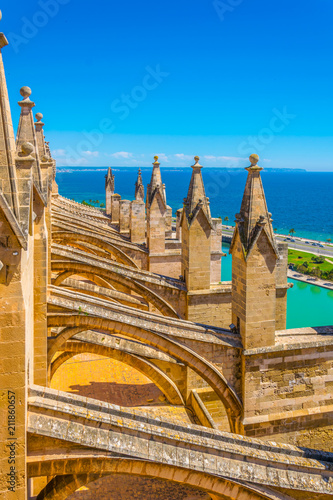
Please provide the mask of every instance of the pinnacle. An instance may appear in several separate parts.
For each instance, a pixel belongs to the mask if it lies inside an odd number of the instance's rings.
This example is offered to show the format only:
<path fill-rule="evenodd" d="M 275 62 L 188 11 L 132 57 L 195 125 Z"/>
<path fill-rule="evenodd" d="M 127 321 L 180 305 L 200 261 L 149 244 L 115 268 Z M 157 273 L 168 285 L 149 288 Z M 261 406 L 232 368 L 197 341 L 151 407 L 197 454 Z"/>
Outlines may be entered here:
<path fill-rule="evenodd" d="M 193 214 L 196 208 L 203 208 L 207 216 L 210 220 L 211 217 L 208 198 L 206 196 L 201 171 L 203 167 L 199 164 L 200 156 L 194 156 L 195 164 L 191 166 L 193 170 L 188 192 L 187 197 L 184 201 L 187 217 L 189 214 Z"/>

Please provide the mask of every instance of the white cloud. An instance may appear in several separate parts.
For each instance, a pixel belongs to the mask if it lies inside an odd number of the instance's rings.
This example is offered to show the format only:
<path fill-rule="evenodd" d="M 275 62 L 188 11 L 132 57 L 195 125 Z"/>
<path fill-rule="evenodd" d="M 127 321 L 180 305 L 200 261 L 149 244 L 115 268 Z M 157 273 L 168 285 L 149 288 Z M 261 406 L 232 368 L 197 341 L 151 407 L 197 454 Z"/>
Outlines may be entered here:
<path fill-rule="evenodd" d="M 118 159 L 122 158 L 127 159 L 131 158 L 133 155 L 132 153 L 128 152 L 121 151 L 119 152 L 114 153 L 110 154 L 107 154 L 107 156 L 112 157 Z"/>
<path fill-rule="evenodd" d="M 71 150 L 59 149 L 54 149 L 56 150 L 52 150 L 52 156 L 58 161 L 61 166 L 83 166 L 89 163 L 86 157 L 80 157 L 79 155 L 75 154 L 73 154 Z"/>
<path fill-rule="evenodd" d="M 62 157 L 66 155 L 66 151 L 63 149 L 55 149 L 57 150 L 52 150 L 52 155 L 55 157 Z"/>
<path fill-rule="evenodd" d="M 242 161 L 246 158 L 239 157 L 225 156 L 221 156 L 207 155 L 203 157 L 206 158 L 204 159 L 215 161 L 230 161 L 235 162 Z"/>
<path fill-rule="evenodd" d="M 181 153 L 179 154 L 174 154 L 175 157 L 180 160 L 184 160 L 189 161 L 193 160 L 194 156 L 190 155 L 186 155 L 186 154 Z"/>
<path fill-rule="evenodd" d="M 92 151 L 86 150 L 88 151 L 84 151 L 83 154 L 87 155 L 89 157 L 97 157 L 99 156 L 99 152 L 97 151 Z"/>
<path fill-rule="evenodd" d="M 241 157 L 234 157 L 224 156 L 220 156 L 216 158 L 219 160 L 234 161 L 241 161 L 245 159 Z"/>

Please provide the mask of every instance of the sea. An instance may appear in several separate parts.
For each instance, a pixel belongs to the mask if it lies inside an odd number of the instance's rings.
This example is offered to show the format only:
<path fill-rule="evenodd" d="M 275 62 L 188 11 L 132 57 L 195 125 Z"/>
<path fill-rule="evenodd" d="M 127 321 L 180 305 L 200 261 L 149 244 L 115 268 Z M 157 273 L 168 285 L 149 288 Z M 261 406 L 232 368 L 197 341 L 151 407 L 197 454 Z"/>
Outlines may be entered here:
<path fill-rule="evenodd" d="M 291 228 L 295 230 L 295 236 L 325 241 L 329 238 L 333 241 L 333 172 L 309 172 L 301 170 L 275 169 L 264 169 L 261 175 L 268 207 L 272 215 L 274 228 L 280 234 L 288 234 Z M 289 280 L 294 286 L 288 292 L 287 328 L 298 328 L 308 326 L 316 326 L 333 325 L 333 291 L 293 280 Z M 247 173 L 244 169 L 203 168 L 202 172 L 207 196 L 209 197 L 212 216 L 229 220 L 225 224 L 234 225 L 235 215 L 240 209 Z M 79 202 L 86 201 L 105 202 L 105 177 L 108 167 L 57 167 L 56 179 L 61 195 Z M 167 202 L 173 208 L 173 216 L 181 206 L 186 196 L 192 172 L 191 168 L 175 168 L 161 167 L 162 179 L 166 187 Z M 124 199 L 134 200 L 134 187 L 137 176 L 137 168 L 129 167 L 111 167 L 115 177 L 115 190 Z M 231 255 L 222 259 L 222 280 L 231 280 Z M 144 186 L 150 182 L 152 168 L 141 168 Z M 224 251 L 228 252 L 228 246 L 224 246 Z"/>

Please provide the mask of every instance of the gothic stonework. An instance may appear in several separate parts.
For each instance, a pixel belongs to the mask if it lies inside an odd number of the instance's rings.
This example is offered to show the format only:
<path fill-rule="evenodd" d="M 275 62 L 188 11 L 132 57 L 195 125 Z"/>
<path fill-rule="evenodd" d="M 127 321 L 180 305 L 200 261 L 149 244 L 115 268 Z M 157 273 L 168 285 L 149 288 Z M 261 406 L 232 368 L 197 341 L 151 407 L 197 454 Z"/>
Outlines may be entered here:
<path fill-rule="evenodd" d="M 144 203 L 144 188 L 140 171 L 131 202 L 114 193 L 115 177 L 109 167 L 106 177 L 106 212 L 61 197 L 55 181 L 55 162 L 44 136 L 43 116 L 38 112 L 34 123 L 30 87 L 21 87 L 20 114 L 16 145 L 1 54 L 0 63 L 0 299 L 0 495 L 3 500 L 50 499 L 131 499 L 273 500 L 333 498 L 333 326 L 286 330 L 287 245 L 276 243 L 262 185 L 257 155 L 251 155 L 248 177 L 230 251 L 233 257 L 232 283 L 220 281 L 222 220 L 212 218 L 204 187 L 199 160 L 196 156 L 186 200 L 173 221 L 157 156 Z M 8 44 L 5 36 L 0 33 L 0 50 Z"/>

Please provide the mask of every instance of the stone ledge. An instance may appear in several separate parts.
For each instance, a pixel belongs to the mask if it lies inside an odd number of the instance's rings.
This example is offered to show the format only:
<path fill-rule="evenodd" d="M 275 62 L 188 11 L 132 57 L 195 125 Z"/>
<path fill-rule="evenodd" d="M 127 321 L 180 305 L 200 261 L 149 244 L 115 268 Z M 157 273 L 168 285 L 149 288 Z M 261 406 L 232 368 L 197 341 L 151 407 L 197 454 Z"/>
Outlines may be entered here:
<path fill-rule="evenodd" d="M 210 286 L 215 288 L 209 288 L 211 289 L 188 291 L 187 294 L 189 296 L 199 296 L 216 294 L 220 294 L 231 293 L 231 286 L 227 285 L 228 286 L 222 285 L 212 285 Z"/>
<path fill-rule="evenodd" d="M 315 415 L 322 415 L 333 412 L 333 404 L 325 407 L 317 407 L 306 409 L 285 412 L 272 414 L 268 414 L 246 418 L 242 421 L 244 426 L 248 425 L 264 423 L 268 423 L 273 421 L 284 420 L 289 420 L 297 418 L 310 416 Z"/>

